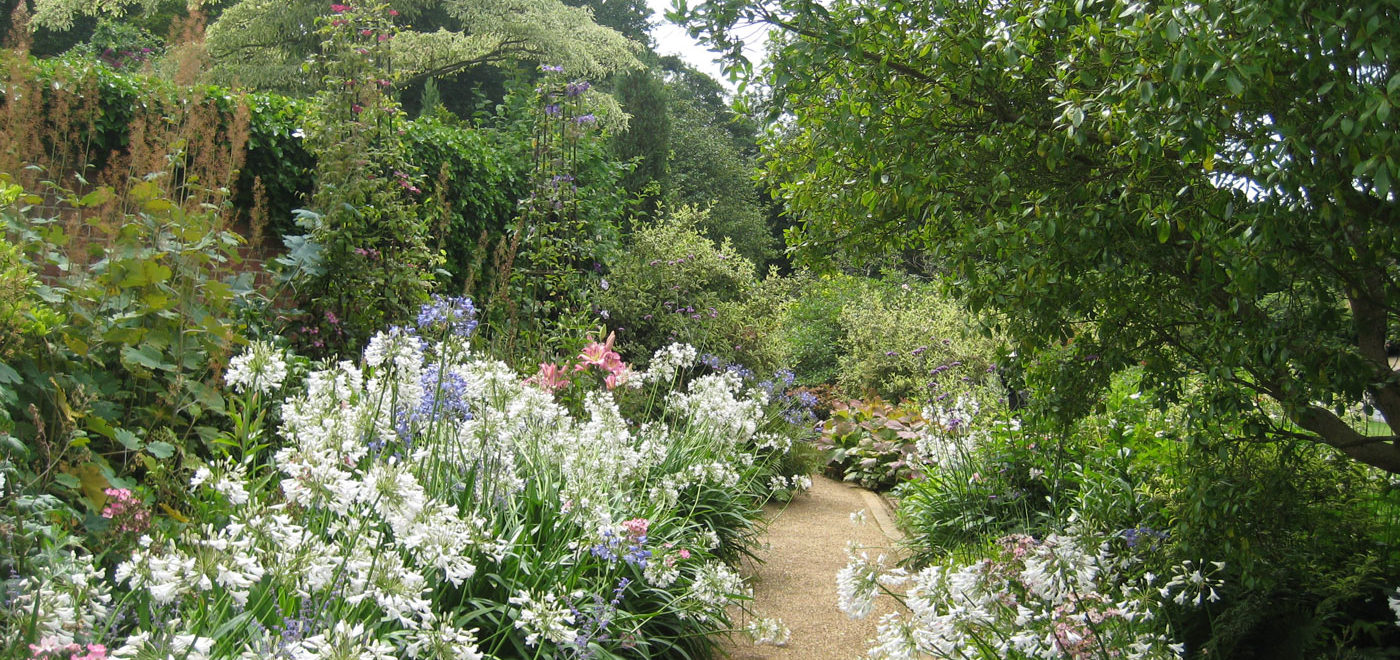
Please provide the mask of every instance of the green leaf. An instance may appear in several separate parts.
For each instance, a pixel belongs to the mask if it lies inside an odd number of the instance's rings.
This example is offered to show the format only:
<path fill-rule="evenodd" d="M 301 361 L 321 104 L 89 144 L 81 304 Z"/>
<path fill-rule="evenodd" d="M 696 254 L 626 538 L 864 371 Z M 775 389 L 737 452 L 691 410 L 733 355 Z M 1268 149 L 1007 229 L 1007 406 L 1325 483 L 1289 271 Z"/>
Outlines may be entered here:
<path fill-rule="evenodd" d="M 172 270 L 153 259 L 148 259 L 141 262 L 118 284 L 123 287 L 132 287 L 147 286 L 163 282 L 172 276 Z"/>
<path fill-rule="evenodd" d="M 82 483 L 76 476 L 66 473 L 57 473 L 54 478 L 56 482 L 68 488 L 76 490 L 81 488 Z"/>
<path fill-rule="evenodd" d="M 162 441 L 156 441 L 149 443 L 146 447 L 146 451 L 158 459 L 166 459 L 171 457 L 175 451 L 175 447 L 169 443 Z"/>
<path fill-rule="evenodd" d="M 0 361 L 0 384 L 18 384 L 22 382 L 22 378 L 18 372 L 3 361 Z"/>
<path fill-rule="evenodd" d="M 163 356 L 160 350 L 149 344 L 144 344 L 140 346 L 128 346 L 123 349 L 122 354 L 124 361 L 136 364 L 149 369 L 167 371 L 175 371 L 175 365 L 163 361 Z"/>
<path fill-rule="evenodd" d="M 1244 82 L 1233 72 L 1229 72 L 1226 77 L 1226 84 L 1232 95 L 1236 96 L 1240 96 L 1244 89 Z"/>
<path fill-rule="evenodd" d="M 131 451 L 139 451 L 143 444 L 141 439 L 132 432 L 123 428 L 116 428 L 114 431 L 114 437 L 122 446 Z"/>

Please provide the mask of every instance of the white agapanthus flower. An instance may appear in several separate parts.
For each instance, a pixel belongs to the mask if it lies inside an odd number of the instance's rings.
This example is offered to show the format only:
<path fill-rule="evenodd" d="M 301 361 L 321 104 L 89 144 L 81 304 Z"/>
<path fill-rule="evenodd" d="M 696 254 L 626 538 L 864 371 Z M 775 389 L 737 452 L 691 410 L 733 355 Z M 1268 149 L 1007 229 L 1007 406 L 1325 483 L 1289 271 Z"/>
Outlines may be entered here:
<path fill-rule="evenodd" d="M 877 627 L 876 645 L 869 650 L 866 657 L 872 660 L 914 660 L 925 657 L 919 650 L 916 635 L 916 627 L 894 614 L 889 614 L 882 617 Z"/>
<path fill-rule="evenodd" d="M 670 383 L 675 379 L 677 373 L 694 365 L 698 355 L 697 349 L 689 344 L 673 343 L 655 351 L 647 371 L 639 375 L 633 380 L 628 383 L 634 387 L 640 387 L 649 382 Z"/>
<path fill-rule="evenodd" d="M 848 564 L 837 572 L 836 581 L 839 609 L 852 619 L 863 619 L 872 611 L 879 586 L 878 578 L 884 572 L 886 557 L 881 554 L 871 561 L 869 553 L 851 544 L 846 549 Z"/>
<path fill-rule="evenodd" d="M 685 597 L 687 604 L 682 616 L 692 616 L 703 621 L 711 620 L 714 612 L 722 611 L 735 598 L 745 598 L 748 594 L 741 576 L 721 561 L 708 561 L 698 569 Z"/>
<path fill-rule="evenodd" d="M 748 440 L 756 434 L 764 416 L 764 406 L 768 403 L 767 394 L 761 389 L 750 390 L 746 396 L 741 397 L 742 379 L 730 371 L 703 376 L 691 381 L 686 392 L 673 392 L 668 398 L 667 404 L 669 408 L 690 420 L 692 431 L 707 432 L 732 444 Z"/>
<path fill-rule="evenodd" d="M 1217 590 L 1223 586 L 1223 581 L 1215 577 L 1218 572 L 1224 570 L 1225 566 L 1224 562 L 1212 562 L 1185 560 L 1172 568 L 1172 576 L 1159 591 L 1160 596 L 1165 600 L 1169 599 L 1179 605 L 1199 606 L 1204 602 L 1216 602 L 1221 598 Z"/>
<path fill-rule="evenodd" d="M 257 340 L 250 343 L 244 352 L 230 360 L 225 378 L 227 383 L 240 393 L 250 390 L 267 394 L 273 393 L 281 386 L 287 375 L 287 365 L 281 351 L 268 342 Z"/>
<path fill-rule="evenodd" d="M 475 629 L 468 630 L 457 628 L 446 621 L 440 621 L 410 632 L 408 640 L 402 648 L 408 657 L 429 660 L 483 660 L 485 656 L 478 646 Z"/>
<path fill-rule="evenodd" d="M 210 660 L 214 645 L 216 640 L 192 634 L 178 633 L 170 634 L 166 633 L 158 634 L 148 631 L 138 631 L 127 638 L 124 644 L 116 649 L 109 657 L 115 660 L 143 660 L 150 658 L 192 660 Z M 171 630 L 179 630 L 181 622 L 177 619 L 163 623 L 164 627 Z"/>
<path fill-rule="evenodd" d="M 532 647 L 538 646 L 541 637 L 557 644 L 565 643 L 574 639 L 577 633 L 573 627 L 576 623 L 569 608 L 565 607 L 553 593 L 547 593 L 538 598 L 530 592 L 522 590 L 508 600 L 509 604 L 516 606 L 521 610 L 514 623 L 516 628 L 527 632 L 526 643 Z"/>
<path fill-rule="evenodd" d="M 375 639 L 373 630 L 367 632 L 363 624 L 338 620 L 330 630 L 292 644 L 287 650 L 294 660 L 398 660 L 393 646 L 387 642 Z"/>
<path fill-rule="evenodd" d="M 779 647 L 786 646 L 791 636 L 791 630 L 778 618 L 761 618 L 752 621 L 746 626 L 745 630 L 755 645 L 769 645 Z"/>
<path fill-rule="evenodd" d="M 36 638 L 51 638 L 61 645 L 92 638 L 99 625 L 105 626 L 112 601 L 109 585 L 100 571 L 93 564 L 90 556 L 70 552 L 55 558 L 52 565 L 40 567 L 36 574 L 12 580 L 6 585 L 15 596 L 12 606 L 27 622 L 32 616 Z"/>

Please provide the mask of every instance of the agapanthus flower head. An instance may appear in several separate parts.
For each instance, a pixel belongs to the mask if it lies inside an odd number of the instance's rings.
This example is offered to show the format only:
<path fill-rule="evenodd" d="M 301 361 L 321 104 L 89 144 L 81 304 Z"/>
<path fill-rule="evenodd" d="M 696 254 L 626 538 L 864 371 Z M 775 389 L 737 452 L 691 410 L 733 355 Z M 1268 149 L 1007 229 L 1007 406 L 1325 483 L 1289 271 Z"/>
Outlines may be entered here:
<path fill-rule="evenodd" d="M 542 64 L 540 67 L 540 71 L 546 73 L 562 73 L 564 70 L 562 66 L 558 65 L 546 65 Z"/>
<path fill-rule="evenodd" d="M 588 90 L 592 85 L 586 81 L 579 81 L 577 82 L 572 82 L 566 85 L 565 90 L 566 95 L 570 97 L 575 97 L 579 96 Z"/>
<path fill-rule="evenodd" d="M 244 352 L 230 360 L 225 378 L 226 382 L 239 392 L 249 390 L 271 394 L 280 386 L 287 376 L 287 366 L 281 352 L 267 341 L 252 341 Z"/>
<path fill-rule="evenodd" d="M 427 334 L 434 330 L 447 332 L 460 337 L 469 337 L 477 327 L 476 312 L 472 299 L 465 297 L 445 297 L 436 293 L 430 302 L 422 307 L 417 319 L 417 324 L 420 330 Z"/>

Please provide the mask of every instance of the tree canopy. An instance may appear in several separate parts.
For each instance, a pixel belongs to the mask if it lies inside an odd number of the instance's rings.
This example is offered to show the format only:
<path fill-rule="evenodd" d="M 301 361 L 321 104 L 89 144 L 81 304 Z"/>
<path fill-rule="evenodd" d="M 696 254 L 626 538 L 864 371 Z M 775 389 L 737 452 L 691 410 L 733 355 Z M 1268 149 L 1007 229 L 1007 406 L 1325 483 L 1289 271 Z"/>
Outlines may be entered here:
<path fill-rule="evenodd" d="M 1400 342 L 1400 224 L 1394 187 L 1400 178 L 1400 143 L 1391 109 L 1400 98 L 1400 5 L 1392 1 L 1351 4 L 1291 0 L 1116 2 L 1103 0 L 899 1 L 722 0 L 688 7 L 681 1 L 672 15 L 740 62 L 736 29 L 755 22 L 774 27 L 767 78 L 775 93 L 776 138 L 767 143 L 769 178 L 804 225 L 789 234 L 790 245 L 809 258 L 840 250 L 871 254 L 895 248 L 923 250 L 974 309 L 990 309 L 1021 347 L 1062 349 L 1055 389 L 1036 393 L 1071 413 L 1092 404 L 1094 387 L 1123 366 L 1143 363 L 1154 378 L 1181 384 L 1188 373 L 1200 375 L 1214 413 L 1248 416 L 1257 437 L 1299 437 L 1326 443 L 1365 463 L 1400 473 L 1400 377 L 1388 361 L 1386 348 Z M 1390 432 L 1351 412 L 1378 408 Z"/>
<path fill-rule="evenodd" d="M 394 49 L 393 67 L 401 81 L 442 77 L 481 66 L 523 60 L 562 66 L 572 75 L 594 78 L 639 66 L 634 54 L 639 45 L 615 30 L 596 23 L 591 8 L 569 6 L 558 0 L 400 0 L 389 5 L 411 28 L 400 33 Z M 227 4 L 208 27 L 207 42 L 214 79 L 258 88 L 307 93 L 318 85 L 301 68 L 321 44 L 315 30 L 315 18 L 330 14 L 331 3 L 320 0 L 240 0 Z M 101 0 L 97 2 L 75 2 L 71 0 L 37 0 L 35 23 L 46 28 L 67 29 L 79 14 L 120 15 L 138 3 L 149 12 L 165 0 Z M 632 5 L 620 2 L 619 13 Z"/>

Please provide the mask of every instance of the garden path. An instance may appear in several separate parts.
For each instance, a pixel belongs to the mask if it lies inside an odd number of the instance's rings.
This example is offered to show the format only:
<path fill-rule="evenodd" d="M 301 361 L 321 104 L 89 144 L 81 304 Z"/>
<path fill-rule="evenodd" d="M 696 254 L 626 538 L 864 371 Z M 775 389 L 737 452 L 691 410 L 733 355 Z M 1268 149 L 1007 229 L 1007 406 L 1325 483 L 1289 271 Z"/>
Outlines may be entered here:
<path fill-rule="evenodd" d="M 874 638 L 879 617 L 891 610 L 890 599 L 879 599 L 872 615 L 862 620 L 852 620 L 837 608 L 835 574 L 847 564 L 845 549 L 849 539 L 871 548 L 872 557 L 880 553 L 893 554 L 894 541 L 900 538 L 888 505 L 876 494 L 821 476 L 814 476 L 811 490 L 787 504 L 770 504 L 764 513 L 769 522 L 764 548 L 757 554 L 762 563 L 751 563 L 744 568 L 755 592 L 752 608 L 758 616 L 779 618 L 791 629 L 791 638 L 784 647 L 754 646 L 745 635 L 737 634 L 724 650 L 735 660 L 852 660 L 861 656 L 869 647 L 866 641 Z M 865 522 L 853 522 L 851 514 L 864 509 Z"/>

